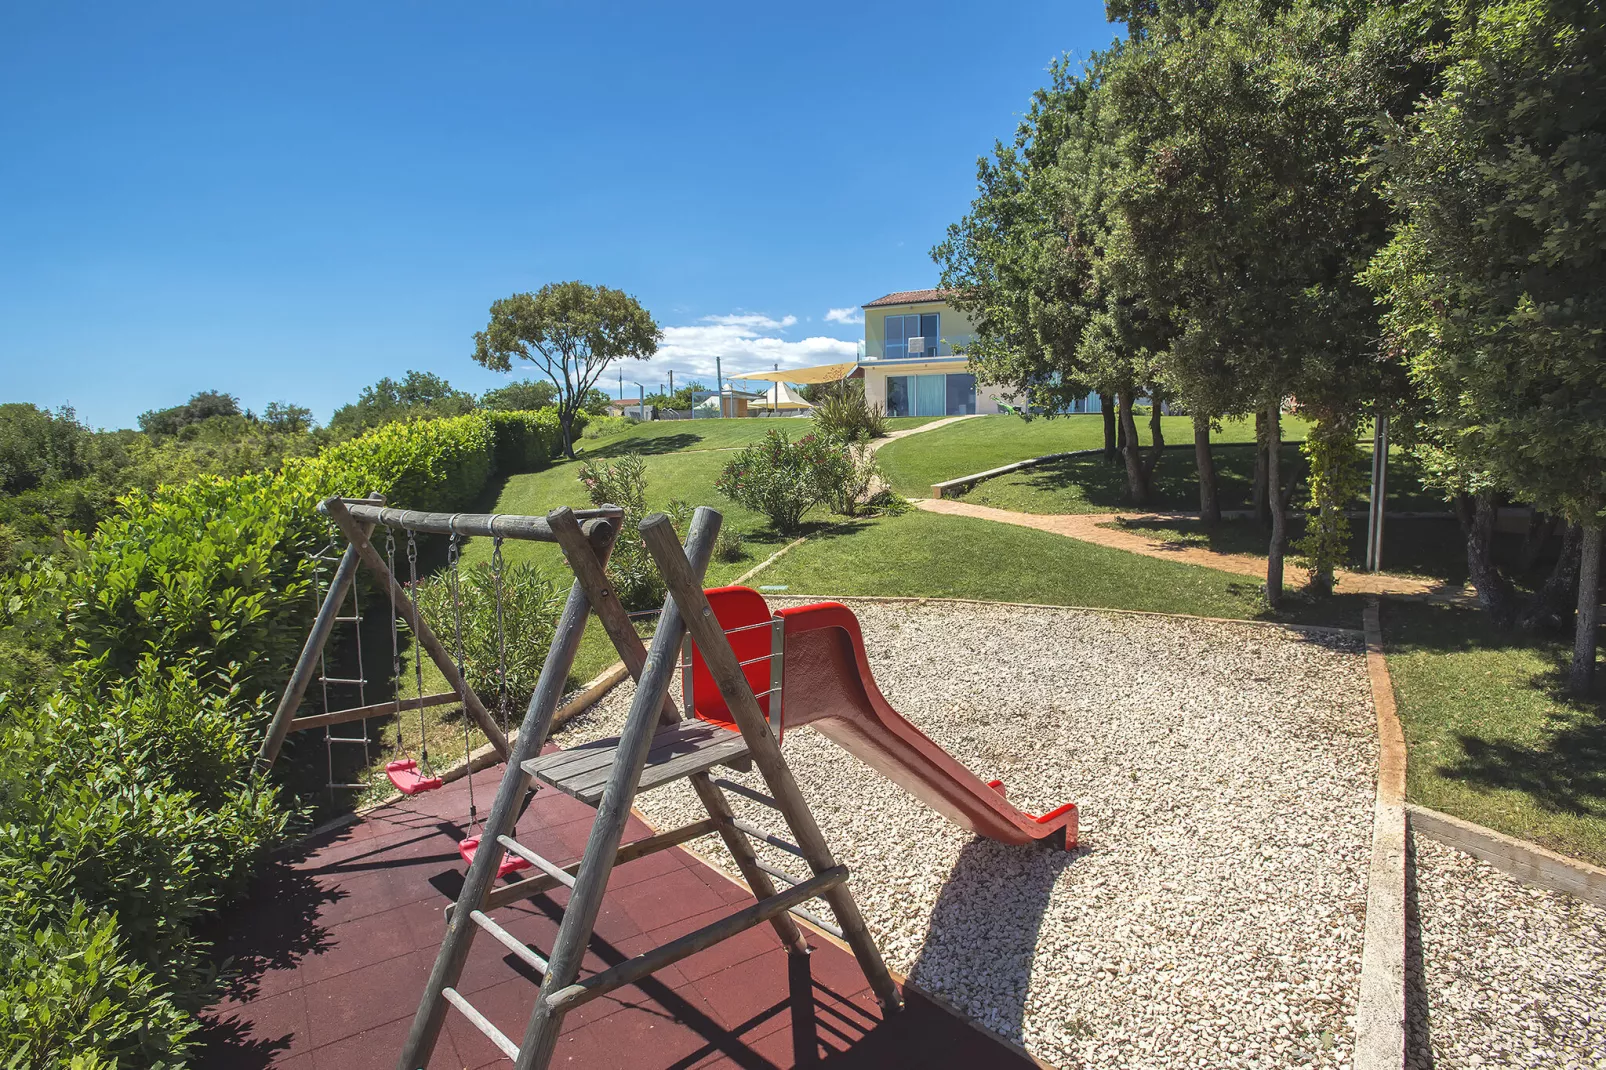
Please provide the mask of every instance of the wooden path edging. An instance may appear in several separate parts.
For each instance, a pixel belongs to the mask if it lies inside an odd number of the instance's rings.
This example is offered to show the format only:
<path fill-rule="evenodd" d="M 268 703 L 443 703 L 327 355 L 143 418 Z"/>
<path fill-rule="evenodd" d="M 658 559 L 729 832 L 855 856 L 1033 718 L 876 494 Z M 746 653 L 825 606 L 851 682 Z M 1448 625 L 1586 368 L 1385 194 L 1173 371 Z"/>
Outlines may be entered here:
<path fill-rule="evenodd" d="M 1606 908 L 1606 870 L 1453 816 L 1413 804 L 1406 805 L 1411 832 L 1447 845 L 1478 858 L 1529 885 L 1570 895 L 1601 908 Z"/>
<path fill-rule="evenodd" d="M 769 567 L 790 551 L 808 540 L 808 536 L 802 536 L 783 546 L 763 561 L 753 567 L 733 581 L 731 585 L 738 585 L 744 583 L 755 575 Z"/>
<path fill-rule="evenodd" d="M 984 480 L 1016 471 L 1076 456 L 1102 455 L 1102 448 L 1060 452 L 1027 459 L 984 471 L 932 484 L 931 488 L 932 498 L 944 498 L 947 492 L 966 489 Z"/>
<path fill-rule="evenodd" d="M 1406 812 L 1404 800 L 1406 760 L 1405 744 L 1383 648 L 1378 599 L 1370 598 L 1363 613 L 1368 674 L 1378 723 L 1378 776 L 1356 1024 L 1354 1070 L 1401 1070 L 1406 1062 L 1406 1032 L 1405 938 L 1406 934 Z"/>

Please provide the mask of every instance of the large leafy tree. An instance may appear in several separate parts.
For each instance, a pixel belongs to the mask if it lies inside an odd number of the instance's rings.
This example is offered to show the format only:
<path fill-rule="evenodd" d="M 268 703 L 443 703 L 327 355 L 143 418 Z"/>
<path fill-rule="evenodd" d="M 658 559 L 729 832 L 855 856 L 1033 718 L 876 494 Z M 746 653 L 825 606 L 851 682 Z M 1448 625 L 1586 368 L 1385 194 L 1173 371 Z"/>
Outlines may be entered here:
<path fill-rule="evenodd" d="M 471 393 L 453 388 L 447 380 L 433 373 L 410 369 L 400 380 L 385 377 L 362 390 L 357 401 L 341 407 L 331 416 L 329 431 L 340 438 L 353 436 L 371 428 L 398 421 L 436 418 L 461 415 L 474 410 L 477 402 Z"/>
<path fill-rule="evenodd" d="M 492 303 L 488 327 L 475 335 L 474 361 L 494 370 L 510 371 L 515 358 L 531 362 L 553 384 L 566 454 L 573 457 L 572 419 L 583 410 L 606 368 L 618 359 L 645 359 L 655 353 L 662 334 L 656 322 L 634 297 L 620 290 L 573 281 L 547 284 L 534 293 L 519 293 Z"/>
<path fill-rule="evenodd" d="M 1495 488 L 1580 525 L 1582 548 L 1571 686 L 1580 695 L 1590 689 L 1595 662 L 1602 522 L 1606 515 L 1606 13 L 1588 0 L 1511 0 L 1468 7 L 1445 53 L 1444 92 L 1426 102 L 1384 156 L 1388 193 L 1403 222 L 1367 275 L 1387 305 L 1386 336 L 1425 398 L 1429 438 L 1468 489 Z M 1479 593 L 1498 610 L 1497 577 L 1485 576 Z"/>
<path fill-rule="evenodd" d="M 992 156 L 978 161 L 978 194 L 965 218 L 949 227 L 947 238 L 932 251 L 954 303 L 969 314 L 978 334 L 966 351 L 981 381 L 1006 386 L 1039 412 L 1058 413 L 1091 391 L 1116 400 L 1124 433 L 1120 438 L 1128 480 L 1128 497 L 1137 505 L 1148 499 L 1149 478 L 1163 442 L 1155 419 L 1156 448 L 1147 459 L 1140 456 L 1132 405 L 1141 394 L 1154 392 L 1152 351 L 1167 326 L 1150 314 L 1102 265 L 1108 224 L 1105 203 L 1112 134 L 1101 119 L 1100 72 L 1109 57 L 1096 55 L 1086 69 L 1076 70 L 1063 58 L 1052 67 L 1050 85 L 1038 91 L 1011 144 L 997 143 Z"/>
<path fill-rule="evenodd" d="M 1357 162 L 1379 97 L 1374 73 L 1354 47 L 1358 20 L 1341 6 L 1311 2 L 1276 6 L 1228 2 L 1204 14 L 1171 11 L 1194 5 L 1153 4 L 1144 14 L 1144 30 L 1111 65 L 1105 87 L 1120 135 L 1121 169 L 1111 197 L 1111 264 L 1128 277 L 1127 288 L 1144 296 L 1152 315 L 1167 318 L 1175 331 L 1158 357 L 1163 378 L 1191 409 L 1215 416 L 1254 412 L 1264 416 L 1272 525 L 1267 574 L 1267 599 L 1275 606 L 1282 595 L 1286 521 L 1278 458 L 1281 411 L 1294 395 L 1321 420 L 1350 421 L 1357 404 L 1383 389 L 1375 373 L 1376 312 L 1354 275 L 1386 237 L 1387 211 Z"/>

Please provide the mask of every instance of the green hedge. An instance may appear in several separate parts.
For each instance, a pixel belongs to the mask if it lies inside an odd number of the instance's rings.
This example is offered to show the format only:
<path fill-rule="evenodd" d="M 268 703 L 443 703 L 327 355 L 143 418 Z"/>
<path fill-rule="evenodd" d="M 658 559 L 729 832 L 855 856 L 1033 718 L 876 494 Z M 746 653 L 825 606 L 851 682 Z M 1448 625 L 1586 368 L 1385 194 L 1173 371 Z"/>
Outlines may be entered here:
<path fill-rule="evenodd" d="M 399 507 L 465 511 L 480 501 L 494 473 L 538 469 L 562 448 L 554 411 L 530 413 L 489 413 L 387 426 L 271 472 L 231 478 L 210 477 L 127 496 L 91 536 L 73 536 L 62 559 L 12 580 L 0 594 L 0 640 L 36 631 L 29 658 L 55 663 L 60 689 L 18 686 L 46 675 L 31 662 L 9 675 L 13 693 L 0 696 L 0 1046 L 5 1066 L 180 1066 L 196 1029 L 192 1012 L 215 994 L 207 972 L 207 948 L 192 935 L 192 924 L 241 891 L 265 852 L 283 837 L 289 813 L 272 782 L 249 771 L 276 690 L 288 675 L 312 617 L 307 554 L 331 540 L 331 528 L 314 508 L 321 497 L 379 492 Z M 35 627 L 49 619 L 66 622 L 55 630 Z"/>

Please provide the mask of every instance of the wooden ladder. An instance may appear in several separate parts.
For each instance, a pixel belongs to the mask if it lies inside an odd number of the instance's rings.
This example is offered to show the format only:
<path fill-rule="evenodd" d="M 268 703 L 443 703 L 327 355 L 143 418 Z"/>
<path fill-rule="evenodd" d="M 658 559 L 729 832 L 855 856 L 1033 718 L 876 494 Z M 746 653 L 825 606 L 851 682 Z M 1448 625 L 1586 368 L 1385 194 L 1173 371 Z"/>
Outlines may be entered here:
<path fill-rule="evenodd" d="M 847 869 L 836 862 L 786 763 L 774 734 L 700 584 L 721 523 L 720 513 L 705 507 L 697 509 L 683 550 L 667 517 L 655 513 L 640 524 L 640 532 L 669 589 L 650 649 L 645 649 L 606 579 L 607 546 L 590 545 L 567 508 L 548 514 L 547 521 L 577 576 L 460 897 L 448 913 L 447 929 L 398 1064 L 401 1070 L 426 1067 L 449 1007 L 463 1015 L 521 1070 L 548 1067 L 567 1012 L 761 923 L 769 922 L 790 954 L 807 954 L 808 947 L 793 917 L 809 899 L 821 898 L 829 905 L 858 961 L 880 1004 L 893 1011 L 900 996 L 847 886 Z M 713 833 L 719 834 L 756 898 L 751 905 L 650 951 L 583 978 L 579 971 L 614 866 Z M 540 755 L 590 611 L 595 611 L 638 686 L 622 735 L 575 750 Z M 524 1033 L 516 1043 L 470 1004 L 455 987 L 477 934 L 484 933 L 542 977 Z M 561 867 L 513 839 L 514 819 L 533 777 L 597 807 L 587 846 L 579 862 Z M 741 735 L 695 721 L 684 721 L 668 693 L 684 637 L 689 633 L 733 715 Z M 624 845 L 622 840 L 637 791 L 688 778 L 709 815 L 697 822 Z M 551 950 L 545 957 L 496 923 L 490 912 L 563 885 L 572 891 Z M 770 805 L 785 818 L 792 841 L 736 819 L 721 786 Z M 791 877 L 758 861 L 750 837 L 761 839 L 801 858 L 811 871 L 807 877 Z M 770 794 L 713 778 L 712 767 L 750 762 L 758 767 Z M 512 852 L 532 865 L 531 876 L 493 888 L 503 852 Z M 772 874 L 787 886 L 778 892 Z"/>

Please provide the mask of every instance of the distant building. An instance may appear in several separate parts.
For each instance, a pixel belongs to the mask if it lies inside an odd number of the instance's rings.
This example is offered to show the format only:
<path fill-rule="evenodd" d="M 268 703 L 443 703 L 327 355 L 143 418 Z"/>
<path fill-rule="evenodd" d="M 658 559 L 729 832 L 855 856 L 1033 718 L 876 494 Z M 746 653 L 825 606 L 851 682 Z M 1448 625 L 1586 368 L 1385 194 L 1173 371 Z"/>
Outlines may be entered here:
<path fill-rule="evenodd" d="M 865 304 L 865 339 L 861 344 L 857 374 L 863 376 L 867 400 L 881 404 L 889 416 L 942 416 L 999 413 L 1001 404 L 1018 404 L 1009 393 L 994 387 L 979 387 L 962 350 L 976 339 L 975 328 L 969 319 L 947 301 L 948 290 L 932 289 L 892 293 Z M 1100 412 L 1098 395 L 1092 394 L 1074 404 L 1073 412 Z"/>

